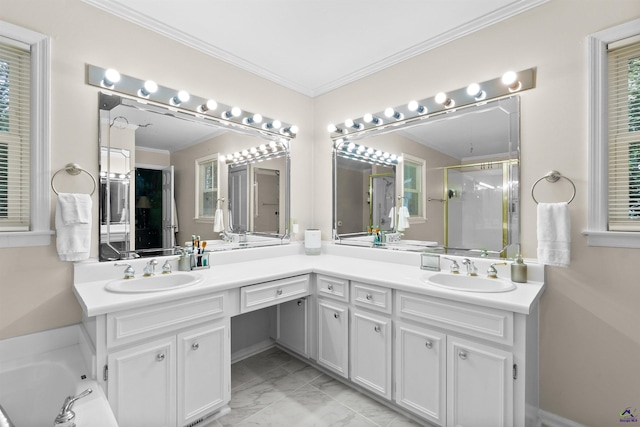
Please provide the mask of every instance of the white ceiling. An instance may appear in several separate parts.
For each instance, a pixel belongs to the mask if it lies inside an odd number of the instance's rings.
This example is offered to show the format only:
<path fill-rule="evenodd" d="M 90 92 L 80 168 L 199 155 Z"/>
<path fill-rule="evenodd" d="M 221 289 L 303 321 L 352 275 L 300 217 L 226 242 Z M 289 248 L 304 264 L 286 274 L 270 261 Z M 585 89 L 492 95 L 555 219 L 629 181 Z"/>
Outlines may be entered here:
<path fill-rule="evenodd" d="M 210 55 L 311 97 L 317 96 L 429 50 L 544 3 L 549 0 L 230 0 L 82 0 L 87 3 L 169 37 Z"/>

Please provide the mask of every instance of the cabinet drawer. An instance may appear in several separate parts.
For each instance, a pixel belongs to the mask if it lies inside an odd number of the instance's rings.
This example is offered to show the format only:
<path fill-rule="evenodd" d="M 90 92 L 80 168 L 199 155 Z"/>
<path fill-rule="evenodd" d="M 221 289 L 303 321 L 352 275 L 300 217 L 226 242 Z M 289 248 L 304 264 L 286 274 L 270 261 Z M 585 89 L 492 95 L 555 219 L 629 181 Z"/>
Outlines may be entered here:
<path fill-rule="evenodd" d="M 355 305 L 384 312 L 390 314 L 392 309 L 392 289 L 356 282 L 352 282 L 352 299 Z"/>
<path fill-rule="evenodd" d="M 402 317 L 425 322 L 451 330 L 469 334 L 473 336 L 508 345 L 513 345 L 513 313 L 503 310 L 481 307 L 469 304 L 412 294 L 398 291 L 396 295 L 396 312 Z"/>
<path fill-rule="evenodd" d="M 317 291 L 319 295 L 331 298 L 345 302 L 349 302 L 349 281 L 345 279 L 341 279 L 328 276 L 318 275 L 317 278 Z"/>
<path fill-rule="evenodd" d="M 195 298 L 191 298 L 113 313 L 107 314 L 107 346 L 110 348 L 179 329 L 223 316 L 224 312 L 224 292 Z"/>
<path fill-rule="evenodd" d="M 309 275 L 305 275 L 242 287 L 241 294 L 240 312 L 244 313 L 255 310 L 274 305 L 304 296 L 309 295 Z"/>

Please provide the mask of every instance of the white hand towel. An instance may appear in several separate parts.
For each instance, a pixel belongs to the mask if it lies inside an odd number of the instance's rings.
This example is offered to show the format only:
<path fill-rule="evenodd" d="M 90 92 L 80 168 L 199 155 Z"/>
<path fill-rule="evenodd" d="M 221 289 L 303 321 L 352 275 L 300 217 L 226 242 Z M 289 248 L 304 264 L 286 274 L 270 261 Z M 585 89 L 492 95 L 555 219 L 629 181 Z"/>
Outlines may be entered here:
<path fill-rule="evenodd" d="M 216 209 L 214 220 L 214 226 L 213 231 L 216 232 L 221 232 L 224 230 L 223 213 L 222 209 Z"/>
<path fill-rule="evenodd" d="M 404 231 L 404 230 L 409 228 L 410 226 L 409 221 L 410 215 L 408 210 L 407 207 L 403 206 L 399 209 L 397 225 L 397 230 L 400 231 Z"/>
<path fill-rule="evenodd" d="M 554 266 L 567 267 L 570 263 L 570 247 L 571 237 L 570 216 L 567 202 L 561 203 L 539 203 L 537 207 L 537 231 L 538 247 L 537 251 L 538 261 L 543 264 Z"/>
<path fill-rule="evenodd" d="M 59 193 L 58 198 L 58 206 L 60 206 L 61 212 L 61 219 L 64 225 L 77 224 L 85 224 L 90 223 L 91 215 L 91 198 L 89 194 L 67 193 Z"/>
<path fill-rule="evenodd" d="M 58 197 L 55 215 L 56 237 L 56 246 L 60 260 L 65 261 L 78 261 L 88 259 L 91 245 L 91 199 L 89 195 L 83 194 L 77 194 L 74 196 L 86 196 L 84 197 L 60 197 L 68 195 L 61 193 Z M 68 210 L 66 221 L 77 221 L 75 222 L 65 223 L 65 210 Z M 68 209 L 70 204 L 75 204 L 76 206 Z M 75 202 L 79 200 L 83 201 L 80 204 Z"/>
<path fill-rule="evenodd" d="M 390 218 L 390 223 L 389 227 L 392 231 L 395 227 L 395 207 L 392 207 L 390 210 L 388 217 Z"/>

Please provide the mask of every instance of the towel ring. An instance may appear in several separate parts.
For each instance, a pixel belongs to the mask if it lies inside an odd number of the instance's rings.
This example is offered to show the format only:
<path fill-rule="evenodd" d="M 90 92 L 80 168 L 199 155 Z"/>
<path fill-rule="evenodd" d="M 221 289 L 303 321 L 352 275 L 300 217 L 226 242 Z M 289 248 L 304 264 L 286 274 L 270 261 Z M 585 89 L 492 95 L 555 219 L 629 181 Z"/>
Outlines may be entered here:
<path fill-rule="evenodd" d="M 534 195 L 534 190 L 537 184 L 544 179 L 551 183 L 555 183 L 561 178 L 565 179 L 570 182 L 573 188 L 573 193 L 571 197 L 566 204 L 570 204 L 574 199 L 576 195 L 576 186 L 572 180 L 564 176 L 559 172 L 555 170 L 550 171 L 544 176 L 540 178 L 532 185 L 531 190 L 531 196 L 536 204 L 540 204 L 537 200 Z"/>
<path fill-rule="evenodd" d="M 65 167 L 59 170 L 54 173 L 51 179 L 51 185 L 52 189 L 57 196 L 59 194 L 54 184 L 55 177 L 61 172 L 64 171 L 71 175 L 77 175 L 83 172 L 91 177 L 93 184 L 93 188 L 90 194 L 91 197 L 94 194 L 97 187 L 97 183 L 95 177 L 90 173 L 86 170 L 82 168 L 79 164 L 75 163 L 68 163 Z"/>

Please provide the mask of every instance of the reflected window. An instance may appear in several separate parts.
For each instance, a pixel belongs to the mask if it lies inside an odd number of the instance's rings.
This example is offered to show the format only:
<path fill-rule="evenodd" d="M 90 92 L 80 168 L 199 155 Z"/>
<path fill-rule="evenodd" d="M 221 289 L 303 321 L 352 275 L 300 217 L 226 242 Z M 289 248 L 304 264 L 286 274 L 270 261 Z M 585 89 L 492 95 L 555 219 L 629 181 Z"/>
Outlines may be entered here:
<path fill-rule="evenodd" d="M 407 208 L 411 217 L 425 218 L 424 188 L 426 187 L 426 165 L 423 159 L 416 158 L 403 153 L 403 184 L 404 204 Z"/>
<path fill-rule="evenodd" d="M 196 201 L 197 205 L 196 210 L 198 219 L 213 219 L 215 214 L 219 191 L 218 184 L 218 153 L 214 155 L 196 159 L 197 169 L 197 174 L 196 181 L 197 185 L 196 192 Z"/>

